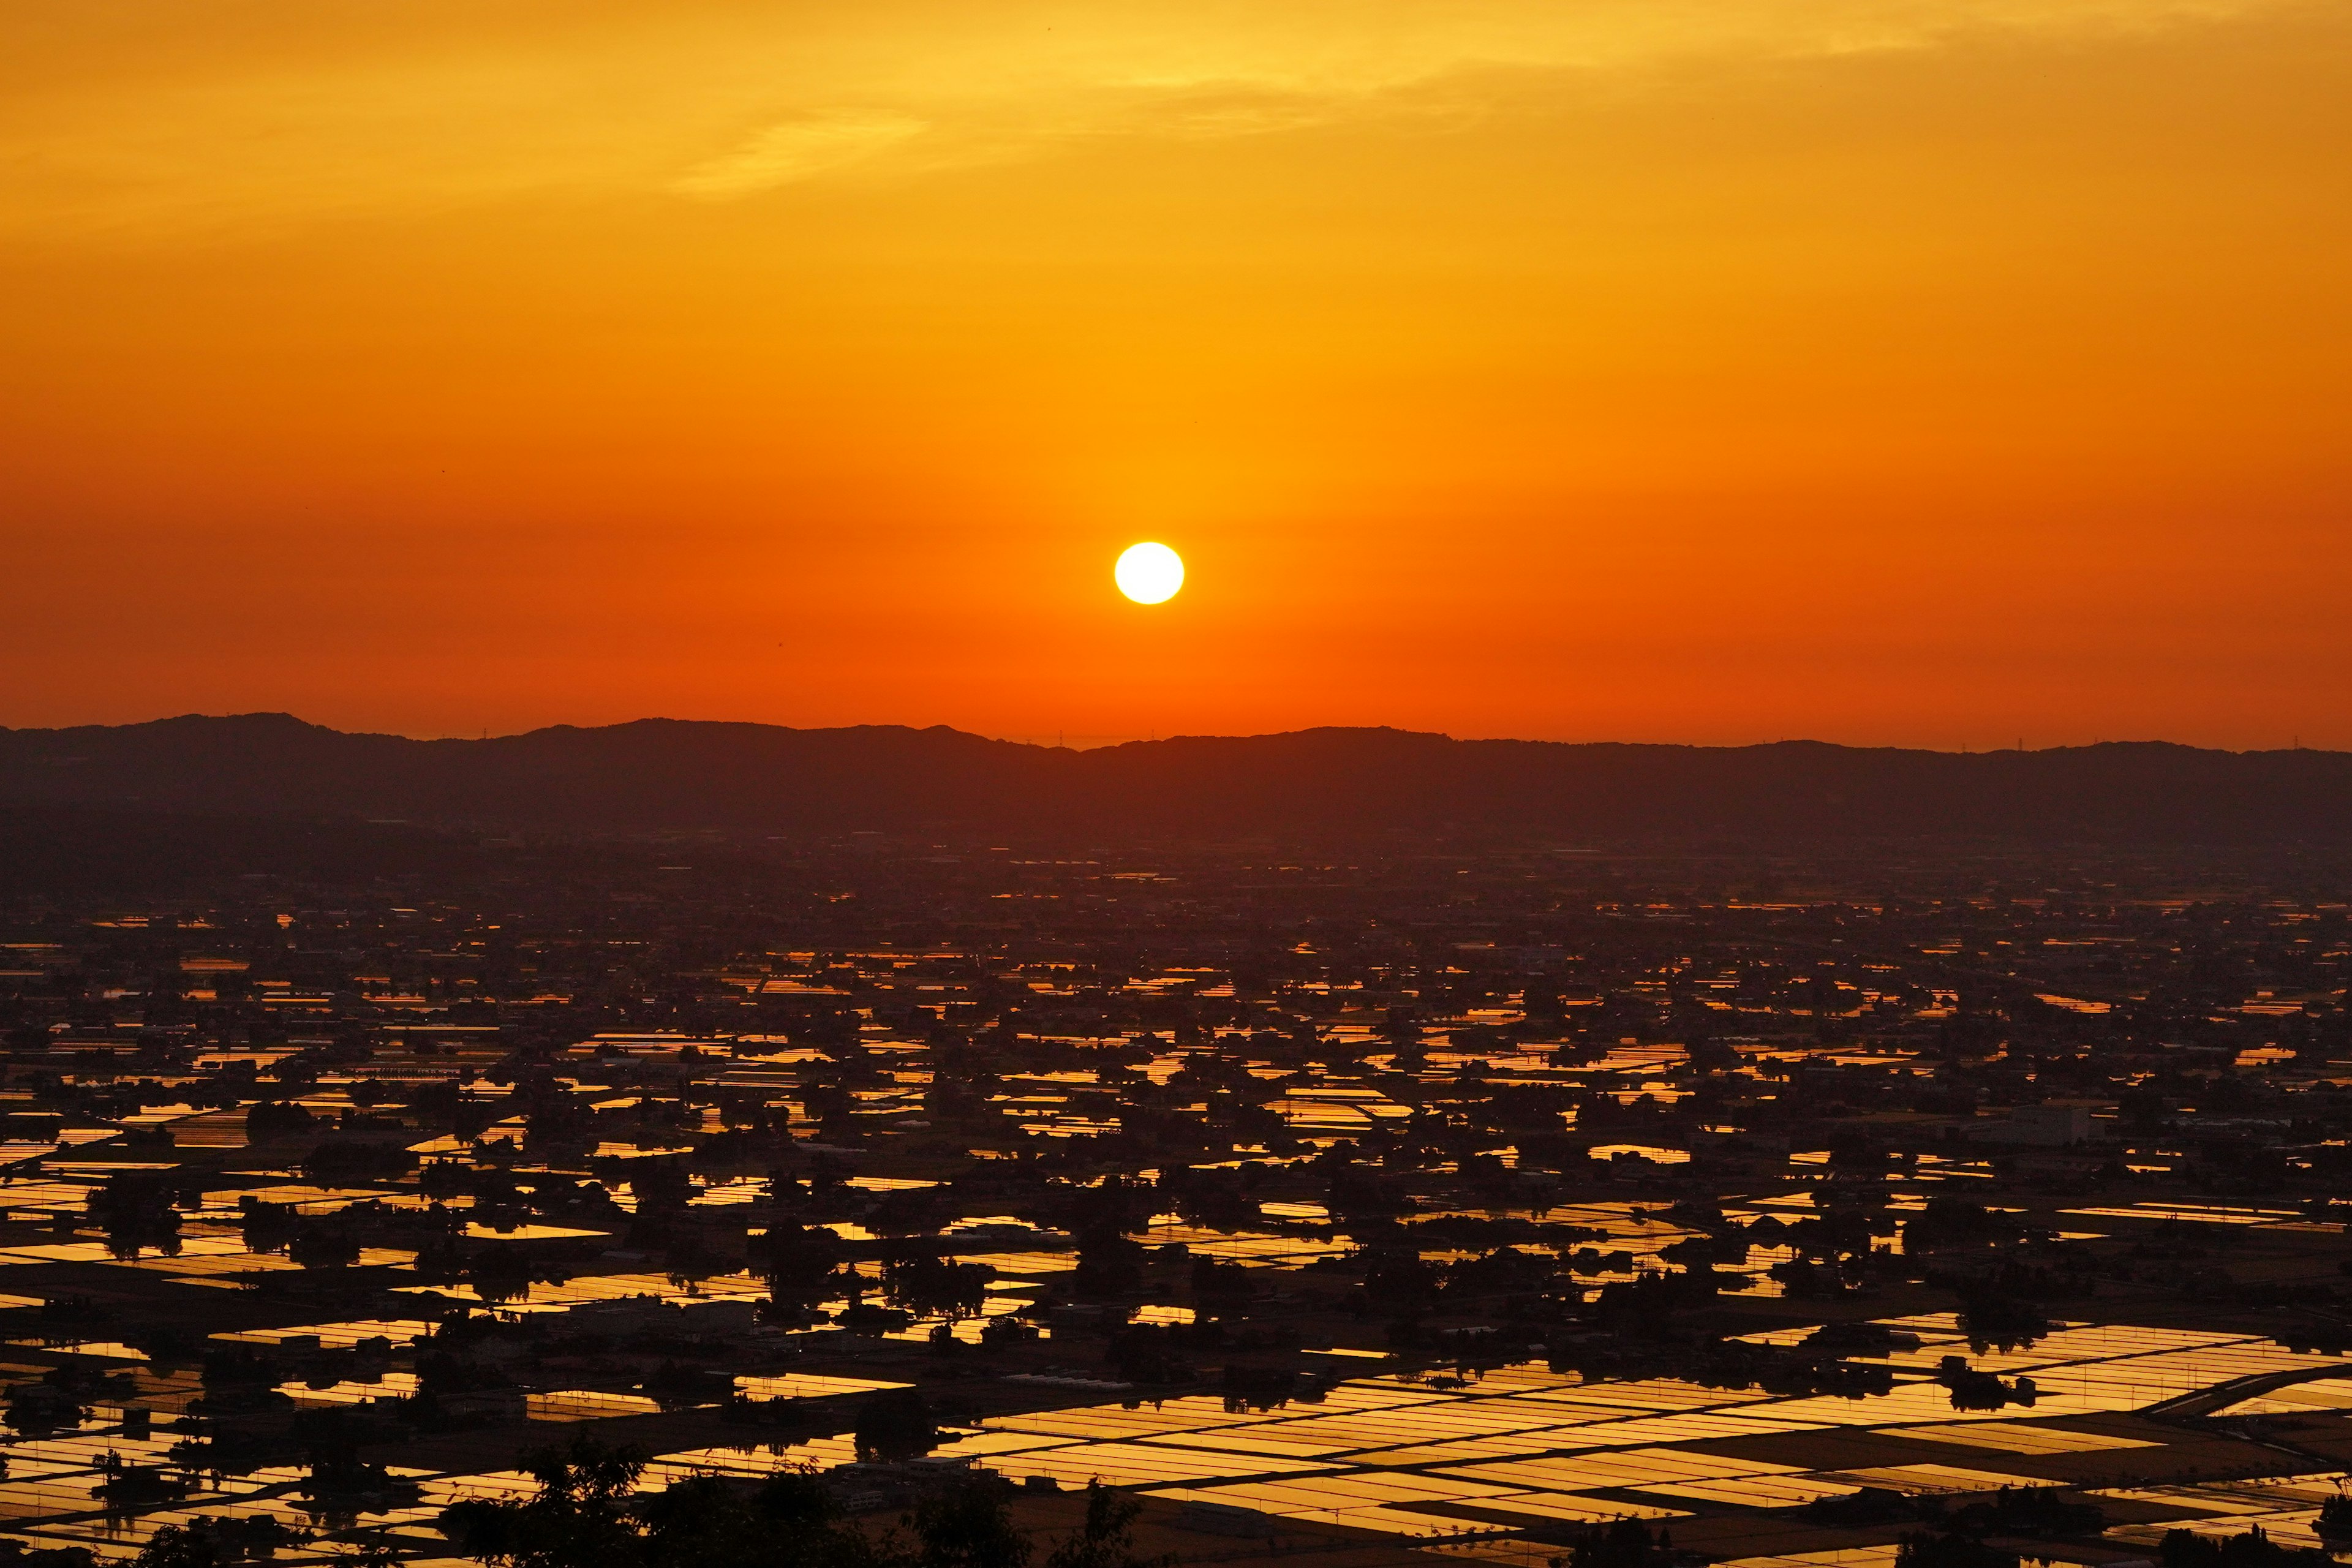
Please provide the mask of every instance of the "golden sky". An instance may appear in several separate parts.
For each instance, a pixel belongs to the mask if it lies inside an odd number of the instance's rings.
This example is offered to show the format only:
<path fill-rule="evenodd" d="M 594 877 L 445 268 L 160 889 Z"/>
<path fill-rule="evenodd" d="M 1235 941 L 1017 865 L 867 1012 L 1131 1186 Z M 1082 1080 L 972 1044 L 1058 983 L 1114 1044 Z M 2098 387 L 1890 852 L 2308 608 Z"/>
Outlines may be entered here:
<path fill-rule="evenodd" d="M 2154 735 L 2240 747 L 2352 742 L 2352 10 L 2339 0 L 0 0 L 0 723 L 47 724 L 276 708 L 341 726 L 443 734 L 663 714 L 799 723 L 944 722 L 995 734 L 1110 736 L 1381 722 L 1476 735 L 1743 742 L 1793 737 L 1955 747 Z M 1192 575 L 1177 600 L 1146 610 L 1115 596 L 1110 562 L 1140 538 L 1179 549 Z"/>

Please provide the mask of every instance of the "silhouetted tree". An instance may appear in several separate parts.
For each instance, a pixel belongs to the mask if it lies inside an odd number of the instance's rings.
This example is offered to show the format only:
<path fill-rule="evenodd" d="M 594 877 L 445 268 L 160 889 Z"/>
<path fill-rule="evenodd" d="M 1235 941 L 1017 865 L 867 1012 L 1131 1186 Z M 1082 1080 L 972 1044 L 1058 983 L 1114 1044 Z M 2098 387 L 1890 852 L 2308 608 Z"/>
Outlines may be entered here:
<path fill-rule="evenodd" d="M 940 1436 L 931 1409 L 915 1389 L 885 1390 L 869 1396 L 859 1408 L 853 1437 L 858 1459 L 867 1462 L 891 1462 L 915 1458 L 935 1447 Z"/>
<path fill-rule="evenodd" d="M 1172 1555 L 1145 1559 L 1134 1552 L 1130 1525 L 1140 1512 L 1140 1504 L 1125 1493 L 1105 1487 L 1097 1480 L 1090 1481 L 1087 1492 L 1087 1512 L 1080 1529 L 1058 1542 L 1047 1557 L 1045 1568 L 1164 1568 L 1177 1561 Z"/>
<path fill-rule="evenodd" d="M 1031 1540 L 1013 1524 L 1006 1500 L 1007 1486 L 995 1476 L 980 1475 L 958 1485 L 931 1493 L 919 1502 L 911 1517 L 919 1543 L 913 1568 L 1025 1568 L 1033 1550 Z"/>

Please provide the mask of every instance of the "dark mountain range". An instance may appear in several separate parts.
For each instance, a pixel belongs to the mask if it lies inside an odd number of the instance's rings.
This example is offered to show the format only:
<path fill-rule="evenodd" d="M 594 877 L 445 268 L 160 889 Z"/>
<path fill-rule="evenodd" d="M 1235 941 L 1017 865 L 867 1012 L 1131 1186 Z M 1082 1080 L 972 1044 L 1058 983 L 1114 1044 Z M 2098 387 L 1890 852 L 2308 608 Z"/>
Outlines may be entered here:
<path fill-rule="evenodd" d="M 1790 742 L 1737 748 L 1474 741 L 1391 730 L 1326 729 L 1244 738 L 1180 738 L 1078 752 L 990 740 L 941 727 L 800 730 L 750 724 L 650 720 L 596 729 L 559 727 L 497 739 L 426 741 L 335 731 L 281 715 L 259 714 L 47 731 L 0 731 L 0 806 L 369 818 L 600 833 L 711 828 L 740 834 L 933 828 L 1047 835 L 1064 832 L 1234 836 L 1450 830 L 1571 843 L 1636 839 L 1843 840 L 1935 837 L 2121 844 L 2352 842 L 2352 753 L 2304 751 L 2234 753 L 2152 742 L 1969 754 Z"/>

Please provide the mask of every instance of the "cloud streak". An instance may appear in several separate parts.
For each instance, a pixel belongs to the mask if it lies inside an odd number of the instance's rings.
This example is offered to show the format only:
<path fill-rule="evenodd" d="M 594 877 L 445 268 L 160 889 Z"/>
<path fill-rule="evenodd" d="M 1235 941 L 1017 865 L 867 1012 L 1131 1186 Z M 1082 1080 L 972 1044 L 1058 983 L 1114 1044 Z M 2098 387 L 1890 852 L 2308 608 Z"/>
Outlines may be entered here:
<path fill-rule="evenodd" d="M 674 187 L 683 195 L 711 198 L 737 196 L 798 183 L 856 165 L 922 135 L 929 128 L 929 121 L 902 114 L 829 110 L 765 128 L 734 151 L 692 169 Z"/>
<path fill-rule="evenodd" d="M 20 62 L 0 113 L 0 226 L 22 235 L 286 221 L 572 193 L 737 200 L 813 182 L 910 174 L 1052 154 L 1056 148 L 1107 137 L 1189 139 L 1258 136 L 1381 116 L 1482 113 L 1479 84 L 1500 73 L 1550 73 L 1565 89 L 1636 84 L 1645 71 L 1923 50 L 1984 36 L 2095 43 L 2292 7 L 2281 0 L 1468 0 L 1436 6 L 1397 0 L 1301 0 L 1301 4 L 946 4 L 941 0 L 880 0 L 854 9 L 719 2 L 647 14 L 630 6 L 518 6 L 490 31 L 472 8 L 421 5 L 402 31 L 323 22 L 310 0 L 263 1 L 295 44 L 236 49 L 189 17 L 124 49 L 95 4 L 88 39 L 51 15 L 0 10 L 0 50 Z"/>

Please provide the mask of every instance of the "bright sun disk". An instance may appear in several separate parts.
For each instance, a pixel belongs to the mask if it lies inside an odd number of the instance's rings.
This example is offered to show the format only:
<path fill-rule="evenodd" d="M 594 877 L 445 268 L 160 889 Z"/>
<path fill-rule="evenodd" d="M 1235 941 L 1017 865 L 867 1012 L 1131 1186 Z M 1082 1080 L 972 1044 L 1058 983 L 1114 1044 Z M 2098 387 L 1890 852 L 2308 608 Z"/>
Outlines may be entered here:
<path fill-rule="evenodd" d="M 1119 591 L 1135 603 L 1149 605 L 1161 604 L 1173 596 L 1183 584 L 1185 571 L 1181 559 L 1171 547 L 1156 542 L 1140 542 L 1130 547 L 1119 556 L 1115 567 L 1114 577 Z"/>

